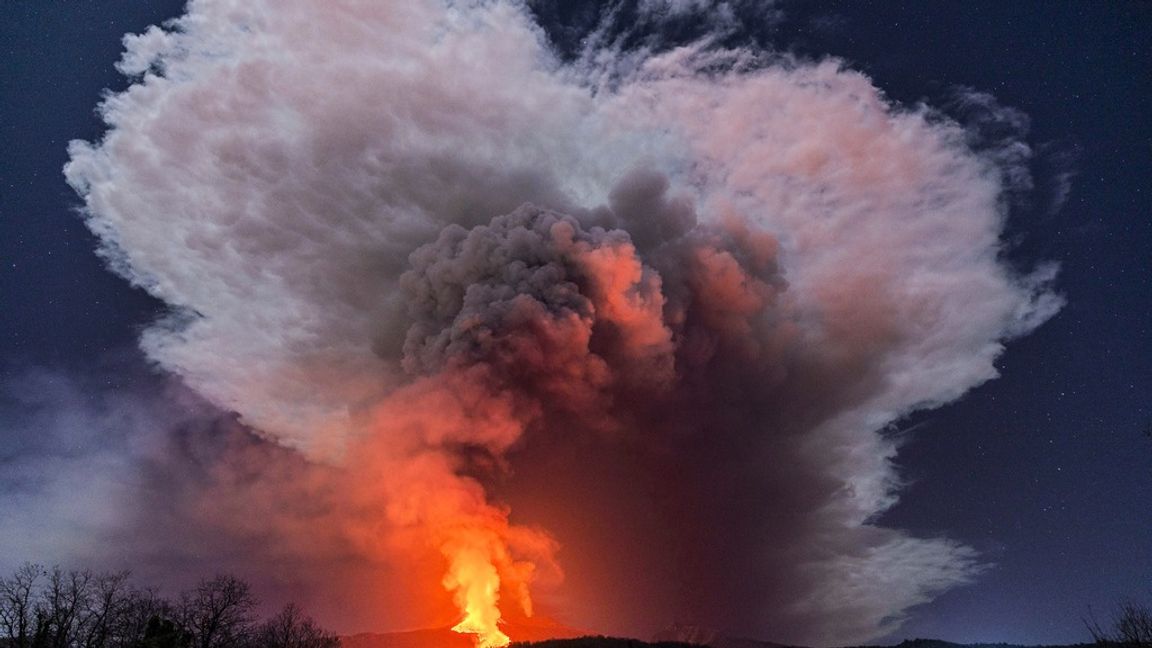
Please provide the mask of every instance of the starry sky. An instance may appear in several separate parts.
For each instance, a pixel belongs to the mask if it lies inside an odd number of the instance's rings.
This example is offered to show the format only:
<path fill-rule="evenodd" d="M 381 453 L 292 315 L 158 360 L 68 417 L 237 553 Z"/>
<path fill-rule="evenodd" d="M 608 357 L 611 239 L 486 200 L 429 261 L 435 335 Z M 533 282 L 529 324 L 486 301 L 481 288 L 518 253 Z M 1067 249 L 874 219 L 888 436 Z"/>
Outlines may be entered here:
<path fill-rule="evenodd" d="M 886 640 L 932 636 L 962 642 L 1071 643 L 1088 639 L 1080 618 L 1129 597 L 1152 597 L 1152 252 L 1152 27 L 1152 4 L 1145 2 L 796 2 L 780 2 L 770 17 L 734 36 L 805 57 L 837 56 L 869 76 L 891 101 L 906 105 L 927 101 L 961 122 L 976 118 L 954 99 L 957 88 L 975 89 L 1028 117 L 1014 134 L 1033 148 L 1032 187 L 1014 195 L 1004 238 L 1008 263 L 1024 268 L 1049 260 L 1060 264 L 1055 289 L 1068 303 L 1034 333 L 1011 343 L 997 363 L 1001 376 L 946 407 L 917 413 L 898 425 L 905 442 L 896 462 L 909 485 L 896 506 L 882 515 L 883 524 L 926 535 L 945 535 L 972 546 L 996 566 L 975 581 L 913 610 L 908 622 Z M 135 346 L 140 330 L 164 311 L 161 303 L 107 271 L 77 210 L 80 200 L 61 175 L 70 140 L 98 141 L 104 127 L 94 109 L 104 92 L 122 90 L 128 83 L 115 69 L 124 35 L 179 15 L 184 3 L 174 0 L 0 2 L 0 143 L 0 402 L 0 417 L 20 414 L 10 384 L 35 371 L 77 376 L 102 391 L 126 388 L 154 375 Z M 531 5 L 560 52 L 573 50 L 595 14 L 594 3 L 539 2 Z M 20 534 L 34 531 L 1 525 L 0 554 Z M 678 25 L 670 38 L 690 38 L 693 25 Z M 1004 134 L 984 129 L 985 144 Z M 52 560 L 31 554 L 14 560 Z M 0 440 L 9 432 L 0 418 Z"/>

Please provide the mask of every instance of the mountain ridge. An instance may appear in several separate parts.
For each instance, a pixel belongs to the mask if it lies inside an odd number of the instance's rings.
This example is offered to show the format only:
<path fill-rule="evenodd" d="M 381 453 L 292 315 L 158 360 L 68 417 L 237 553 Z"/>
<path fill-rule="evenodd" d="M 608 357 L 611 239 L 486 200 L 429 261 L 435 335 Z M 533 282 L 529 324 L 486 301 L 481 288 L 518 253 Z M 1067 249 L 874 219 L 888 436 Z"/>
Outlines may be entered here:
<path fill-rule="evenodd" d="M 521 638 L 511 644 L 511 648 L 807 648 L 767 641 L 729 637 L 715 631 L 693 626 L 674 626 L 655 635 L 651 641 L 629 638 L 596 635 L 558 624 L 541 624 L 506 628 L 512 636 Z M 474 648 L 473 637 L 455 632 L 446 627 L 390 633 L 362 633 L 340 637 L 341 648 Z M 1096 645 L 1089 642 L 1070 644 L 1018 644 L 1003 642 L 962 643 L 933 639 L 915 638 L 888 645 L 872 644 L 840 647 L 845 648 L 1086 648 Z"/>

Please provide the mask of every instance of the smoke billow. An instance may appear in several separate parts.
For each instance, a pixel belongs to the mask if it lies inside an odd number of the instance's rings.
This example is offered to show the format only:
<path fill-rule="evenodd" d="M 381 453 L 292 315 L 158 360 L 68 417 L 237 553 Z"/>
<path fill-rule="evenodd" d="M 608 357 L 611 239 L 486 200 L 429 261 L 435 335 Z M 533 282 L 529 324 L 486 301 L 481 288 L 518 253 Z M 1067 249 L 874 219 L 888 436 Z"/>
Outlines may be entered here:
<path fill-rule="evenodd" d="M 183 524 L 208 530 L 191 551 L 200 559 L 221 556 L 267 571 L 291 569 L 329 600 L 329 623 L 410 626 L 451 620 L 489 646 L 507 641 L 496 622 L 543 605 L 582 626 L 641 634 L 679 620 L 782 641 L 830 643 L 867 640 L 898 625 L 906 609 L 971 579 L 985 568 L 973 550 L 945 538 L 917 538 L 872 522 L 897 499 L 896 443 L 879 431 L 916 409 L 939 406 L 992 377 L 1003 340 L 1029 332 L 1060 306 L 1046 287 L 1052 268 L 1017 277 L 999 258 L 1007 189 L 1017 187 L 1028 148 L 1016 141 L 1012 157 L 974 152 L 964 129 L 931 110 L 891 106 L 868 78 L 832 60 L 813 63 L 699 43 L 658 53 L 607 46 L 562 63 L 518 2 L 193 0 L 175 23 L 127 38 L 121 69 L 137 83 L 101 104 L 110 131 L 99 144 L 73 143 L 67 172 L 111 267 L 171 306 L 171 315 L 145 331 L 142 347 L 155 362 L 270 441 L 221 448 L 214 472 L 180 497 Z M 187 533 L 152 537 L 151 555 L 187 542 Z M 665 3 L 674 15 L 701 3 Z"/>

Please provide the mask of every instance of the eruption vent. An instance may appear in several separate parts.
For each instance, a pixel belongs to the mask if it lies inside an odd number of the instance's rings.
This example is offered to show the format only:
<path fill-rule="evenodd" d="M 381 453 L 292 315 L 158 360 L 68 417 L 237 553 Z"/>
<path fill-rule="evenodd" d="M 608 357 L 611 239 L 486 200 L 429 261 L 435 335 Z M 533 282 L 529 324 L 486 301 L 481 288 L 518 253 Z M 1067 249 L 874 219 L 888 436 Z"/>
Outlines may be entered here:
<path fill-rule="evenodd" d="M 916 409 L 942 405 L 991 377 L 1004 340 L 1030 331 L 1060 306 L 1046 288 L 1052 268 L 1017 277 L 999 260 L 1005 184 L 1023 174 L 1028 149 L 1016 141 L 1011 157 L 975 154 L 962 128 L 933 112 L 892 107 L 867 78 L 832 61 L 808 64 L 698 43 L 661 53 L 622 50 L 600 34 L 576 63 L 559 62 L 521 2 L 191 0 L 185 17 L 129 38 L 121 68 L 136 84 L 101 104 L 110 131 L 99 144 L 74 142 L 67 171 L 111 267 L 171 306 L 171 314 L 145 331 L 141 346 L 154 361 L 282 449 L 224 448 L 209 477 L 175 488 L 163 506 L 180 532 L 140 551 L 151 555 L 190 542 L 186 556 L 238 555 L 235 546 L 251 546 L 248 570 L 299 573 L 325 621 L 338 627 L 451 625 L 484 647 L 508 644 L 500 620 L 532 615 L 536 606 L 562 611 L 578 626 L 644 636 L 676 620 L 793 643 L 859 643 L 892 630 L 908 608 L 975 577 L 984 567 L 972 549 L 945 538 L 917 538 L 874 522 L 896 500 L 895 441 L 877 432 Z"/>

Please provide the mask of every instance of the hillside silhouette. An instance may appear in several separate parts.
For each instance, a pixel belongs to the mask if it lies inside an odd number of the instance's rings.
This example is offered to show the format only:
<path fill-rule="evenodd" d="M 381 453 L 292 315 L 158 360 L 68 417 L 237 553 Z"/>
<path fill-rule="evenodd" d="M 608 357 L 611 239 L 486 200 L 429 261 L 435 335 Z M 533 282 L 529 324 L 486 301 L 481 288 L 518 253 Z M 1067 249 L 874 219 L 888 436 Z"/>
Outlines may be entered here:
<path fill-rule="evenodd" d="M 133 585 L 128 572 L 106 573 L 75 571 L 26 564 L 7 576 L 0 575 L 0 648 L 474 648 L 475 638 L 445 627 L 410 631 L 339 636 L 318 626 L 302 609 L 290 604 L 267 620 L 256 617 L 258 603 L 247 582 L 226 574 L 207 578 L 170 600 L 158 595 L 156 590 Z M 546 617 L 510 619 L 501 625 L 519 648 L 804 648 L 729 636 L 693 625 L 674 625 L 648 640 L 597 636 Z M 1136 602 L 1126 602 L 1106 620 L 1086 619 L 1086 629 L 1095 642 L 1066 645 L 1059 648 L 1152 648 L 1152 608 Z M 934 639 L 910 639 L 890 648 L 1058 648 L 1003 643 L 963 644 Z M 847 648 L 881 648 L 876 646 L 856 646 Z"/>

